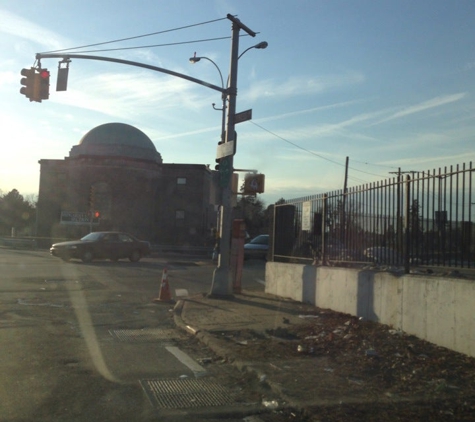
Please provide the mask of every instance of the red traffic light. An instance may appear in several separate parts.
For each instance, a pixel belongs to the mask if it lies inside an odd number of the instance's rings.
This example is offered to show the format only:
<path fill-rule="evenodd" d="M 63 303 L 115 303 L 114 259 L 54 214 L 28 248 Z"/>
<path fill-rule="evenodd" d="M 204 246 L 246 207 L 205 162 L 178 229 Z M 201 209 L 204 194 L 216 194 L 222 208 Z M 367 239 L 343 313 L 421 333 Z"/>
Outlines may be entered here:
<path fill-rule="evenodd" d="M 39 69 L 39 74 L 38 72 L 39 80 L 39 92 L 40 100 L 47 100 L 49 97 L 50 76 L 50 72 L 46 69 Z"/>
<path fill-rule="evenodd" d="M 94 214 L 94 218 L 99 218 L 100 216 L 100 212 L 99 211 L 95 211 Z"/>
<path fill-rule="evenodd" d="M 42 79 L 46 79 L 50 77 L 50 72 L 46 69 L 41 69 L 39 73 L 39 74 Z"/>

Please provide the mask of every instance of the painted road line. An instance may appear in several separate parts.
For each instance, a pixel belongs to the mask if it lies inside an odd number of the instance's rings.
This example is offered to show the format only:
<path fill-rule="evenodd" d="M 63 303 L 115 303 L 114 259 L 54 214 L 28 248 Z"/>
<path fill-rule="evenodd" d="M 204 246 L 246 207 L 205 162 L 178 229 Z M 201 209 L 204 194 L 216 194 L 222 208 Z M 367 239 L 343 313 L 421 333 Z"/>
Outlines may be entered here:
<path fill-rule="evenodd" d="M 188 355 L 182 351 L 177 347 L 171 346 L 167 346 L 166 349 L 168 351 L 176 357 L 179 361 L 190 369 L 195 375 L 197 377 L 206 373 L 206 369 L 200 365 Z"/>

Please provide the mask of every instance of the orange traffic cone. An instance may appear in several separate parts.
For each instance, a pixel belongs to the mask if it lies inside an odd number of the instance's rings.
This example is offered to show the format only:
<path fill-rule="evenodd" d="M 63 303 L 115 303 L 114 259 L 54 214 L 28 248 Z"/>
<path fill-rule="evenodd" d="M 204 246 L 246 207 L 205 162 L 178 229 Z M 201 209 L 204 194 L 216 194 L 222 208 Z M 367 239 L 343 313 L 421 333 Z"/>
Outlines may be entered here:
<path fill-rule="evenodd" d="M 167 268 L 164 268 L 162 275 L 161 286 L 159 294 L 159 297 L 153 300 L 153 302 L 174 302 L 172 299 L 169 285 L 167 275 Z"/>

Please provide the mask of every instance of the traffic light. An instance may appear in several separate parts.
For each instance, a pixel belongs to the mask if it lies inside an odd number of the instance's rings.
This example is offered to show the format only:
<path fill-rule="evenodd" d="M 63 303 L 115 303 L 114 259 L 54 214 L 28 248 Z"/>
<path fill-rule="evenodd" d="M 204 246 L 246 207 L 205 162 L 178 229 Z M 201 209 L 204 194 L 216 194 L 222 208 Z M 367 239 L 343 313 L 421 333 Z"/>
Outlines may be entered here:
<path fill-rule="evenodd" d="M 49 99 L 50 74 L 50 72 L 46 69 L 40 69 L 37 77 L 39 81 L 39 101 Z"/>
<path fill-rule="evenodd" d="M 21 75 L 26 77 L 23 77 L 20 82 L 24 86 L 20 89 L 20 93 L 24 95 L 31 101 L 37 101 L 37 92 L 35 92 L 36 88 L 36 72 L 34 67 L 29 69 L 25 69 L 25 68 L 21 70 Z"/>
<path fill-rule="evenodd" d="M 258 174 L 248 173 L 245 177 L 244 186 L 244 190 L 243 195 L 253 195 L 257 193 L 264 193 L 265 178 L 265 174 Z"/>
<path fill-rule="evenodd" d="M 92 212 L 92 223 L 95 224 L 99 224 L 100 220 L 100 211 L 96 211 L 98 210 Z"/>

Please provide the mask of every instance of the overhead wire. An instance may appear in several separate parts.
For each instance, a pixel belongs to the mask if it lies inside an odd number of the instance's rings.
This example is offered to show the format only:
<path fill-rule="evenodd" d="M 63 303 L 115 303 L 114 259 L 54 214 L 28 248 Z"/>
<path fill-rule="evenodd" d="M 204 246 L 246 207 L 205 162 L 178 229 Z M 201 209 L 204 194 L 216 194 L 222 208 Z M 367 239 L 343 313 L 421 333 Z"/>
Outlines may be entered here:
<path fill-rule="evenodd" d="M 227 17 L 198 23 L 184 26 L 150 33 L 131 37 L 124 38 L 86 45 L 69 48 L 63 49 L 54 50 L 45 52 L 42 54 L 50 53 L 54 53 L 92 47 L 103 45 L 135 39 L 147 37 L 160 34 L 176 31 L 198 26 L 212 23 L 227 19 Z"/>
<path fill-rule="evenodd" d="M 279 135 L 252 121 L 248 121 L 252 124 L 256 126 L 278 138 L 289 144 L 306 152 L 316 156 L 322 159 L 330 162 L 339 166 L 345 167 L 345 164 L 343 164 L 307 149 L 293 142 L 286 139 Z M 366 174 L 379 177 L 385 178 L 385 176 L 373 173 L 368 172 L 351 167 L 348 169 Z"/>
<path fill-rule="evenodd" d="M 172 46 L 188 44 L 196 43 L 213 41 L 226 39 L 230 39 L 230 36 L 224 36 L 226 37 L 221 37 L 205 39 L 178 42 L 161 44 L 150 45 L 130 47 L 125 47 L 109 49 L 85 50 L 84 50 L 79 53 L 107 52 L 111 51 L 134 50 L 132 49 L 150 48 L 157 47 Z M 248 36 L 246 33 L 240 36 Z M 70 51 L 64 51 L 65 55 Z"/>

